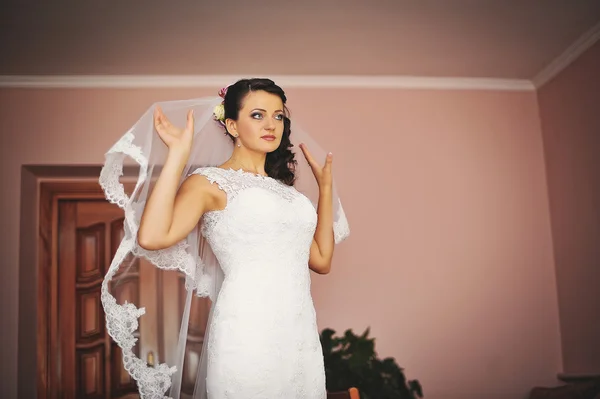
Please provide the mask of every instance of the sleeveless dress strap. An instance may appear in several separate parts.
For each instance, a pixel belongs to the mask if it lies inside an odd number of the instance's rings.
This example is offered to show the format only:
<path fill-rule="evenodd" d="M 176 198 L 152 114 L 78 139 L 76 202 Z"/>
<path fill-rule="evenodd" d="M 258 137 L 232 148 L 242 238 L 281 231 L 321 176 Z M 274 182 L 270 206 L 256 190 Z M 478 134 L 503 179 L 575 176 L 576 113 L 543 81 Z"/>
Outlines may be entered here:
<path fill-rule="evenodd" d="M 237 191 L 235 182 L 231 178 L 227 170 L 217 167 L 201 167 L 193 171 L 192 174 L 198 174 L 204 176 L 212 184 L 217 184 L 218 187 L 228 195 L 228 197 L 235 195 Z"/>

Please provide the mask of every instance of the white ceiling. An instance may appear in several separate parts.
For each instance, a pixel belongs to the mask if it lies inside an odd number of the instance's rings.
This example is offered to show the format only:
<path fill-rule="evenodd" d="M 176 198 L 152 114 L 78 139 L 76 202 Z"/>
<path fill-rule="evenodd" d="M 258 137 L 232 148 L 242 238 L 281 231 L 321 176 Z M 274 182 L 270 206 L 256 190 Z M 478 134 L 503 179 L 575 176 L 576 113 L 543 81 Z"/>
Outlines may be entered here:
<path fill-rule="evenodd" d="M 34 2 L 3 1 L 0 16 L 0 75 L 147 74 L 225 75 L 246 74 L 279 75 L 384 75 L 531 79 L 582 35 L 600 21 L 600 0 L 322 0 L 288 1 L 284 0 L 144 1 L 54 1 Z"/>

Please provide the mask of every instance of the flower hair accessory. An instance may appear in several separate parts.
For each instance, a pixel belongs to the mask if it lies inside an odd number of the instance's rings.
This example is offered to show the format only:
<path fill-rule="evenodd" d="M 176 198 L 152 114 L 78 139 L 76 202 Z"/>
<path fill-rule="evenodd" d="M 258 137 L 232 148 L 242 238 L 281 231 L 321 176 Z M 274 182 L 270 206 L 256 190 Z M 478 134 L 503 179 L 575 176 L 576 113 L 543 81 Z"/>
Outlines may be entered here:
<path fill-rule="evenodd" d="M 225 127 L 225 115 L 224 104 L 222 103 L 218 105 L 213 109 L 213 116 L 215 120 Z"/>
<path fill-rule="evenodd" d="M 228 90 L 228 88 L 230 85 L 227 86 L 222 88 L 218 93 L 219 96 L 224 99 L 226 94 Z"/>
<path fill-rule="evenodd" d="M 213 111 L 213 115 L 214 119 L 218 122 L 224 127 L 225 127 L 225 118 L 224 101 L 228 88 L 231 85 L 227 85 L 229 86 L 224 87 L 219 90 L 218 94 L 223 100 L 220 104 L 215 107 Z"/>

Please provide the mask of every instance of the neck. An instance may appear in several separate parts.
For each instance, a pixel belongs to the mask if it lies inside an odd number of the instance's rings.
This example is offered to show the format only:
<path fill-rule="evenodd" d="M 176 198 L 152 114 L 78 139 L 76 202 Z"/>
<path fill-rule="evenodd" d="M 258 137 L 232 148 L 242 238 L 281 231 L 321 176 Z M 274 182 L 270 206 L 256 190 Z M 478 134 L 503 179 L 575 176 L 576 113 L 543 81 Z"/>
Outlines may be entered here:
<path fill-rule="evenodd" d="M 265 171 L 266 153 L 259 152 L 255 152 L 243 147 L 236 147 L 231 157 L 226 163 L 230 167 L 234 169 L 239 169 L 256 174 L 267 175 Z"/>

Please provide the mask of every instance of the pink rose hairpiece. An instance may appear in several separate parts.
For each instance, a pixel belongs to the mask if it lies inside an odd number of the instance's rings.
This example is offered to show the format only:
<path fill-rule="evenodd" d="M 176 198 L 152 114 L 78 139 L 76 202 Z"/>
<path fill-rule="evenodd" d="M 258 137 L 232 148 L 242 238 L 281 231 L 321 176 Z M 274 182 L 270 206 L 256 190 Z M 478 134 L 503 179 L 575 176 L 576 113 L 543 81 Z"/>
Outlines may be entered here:
<path fill-rule="evenodd" d="M 224 99 L 230 85 L 227 86 L 222 88 L 221 88 L 218 93 L 219 96 Z"/>

